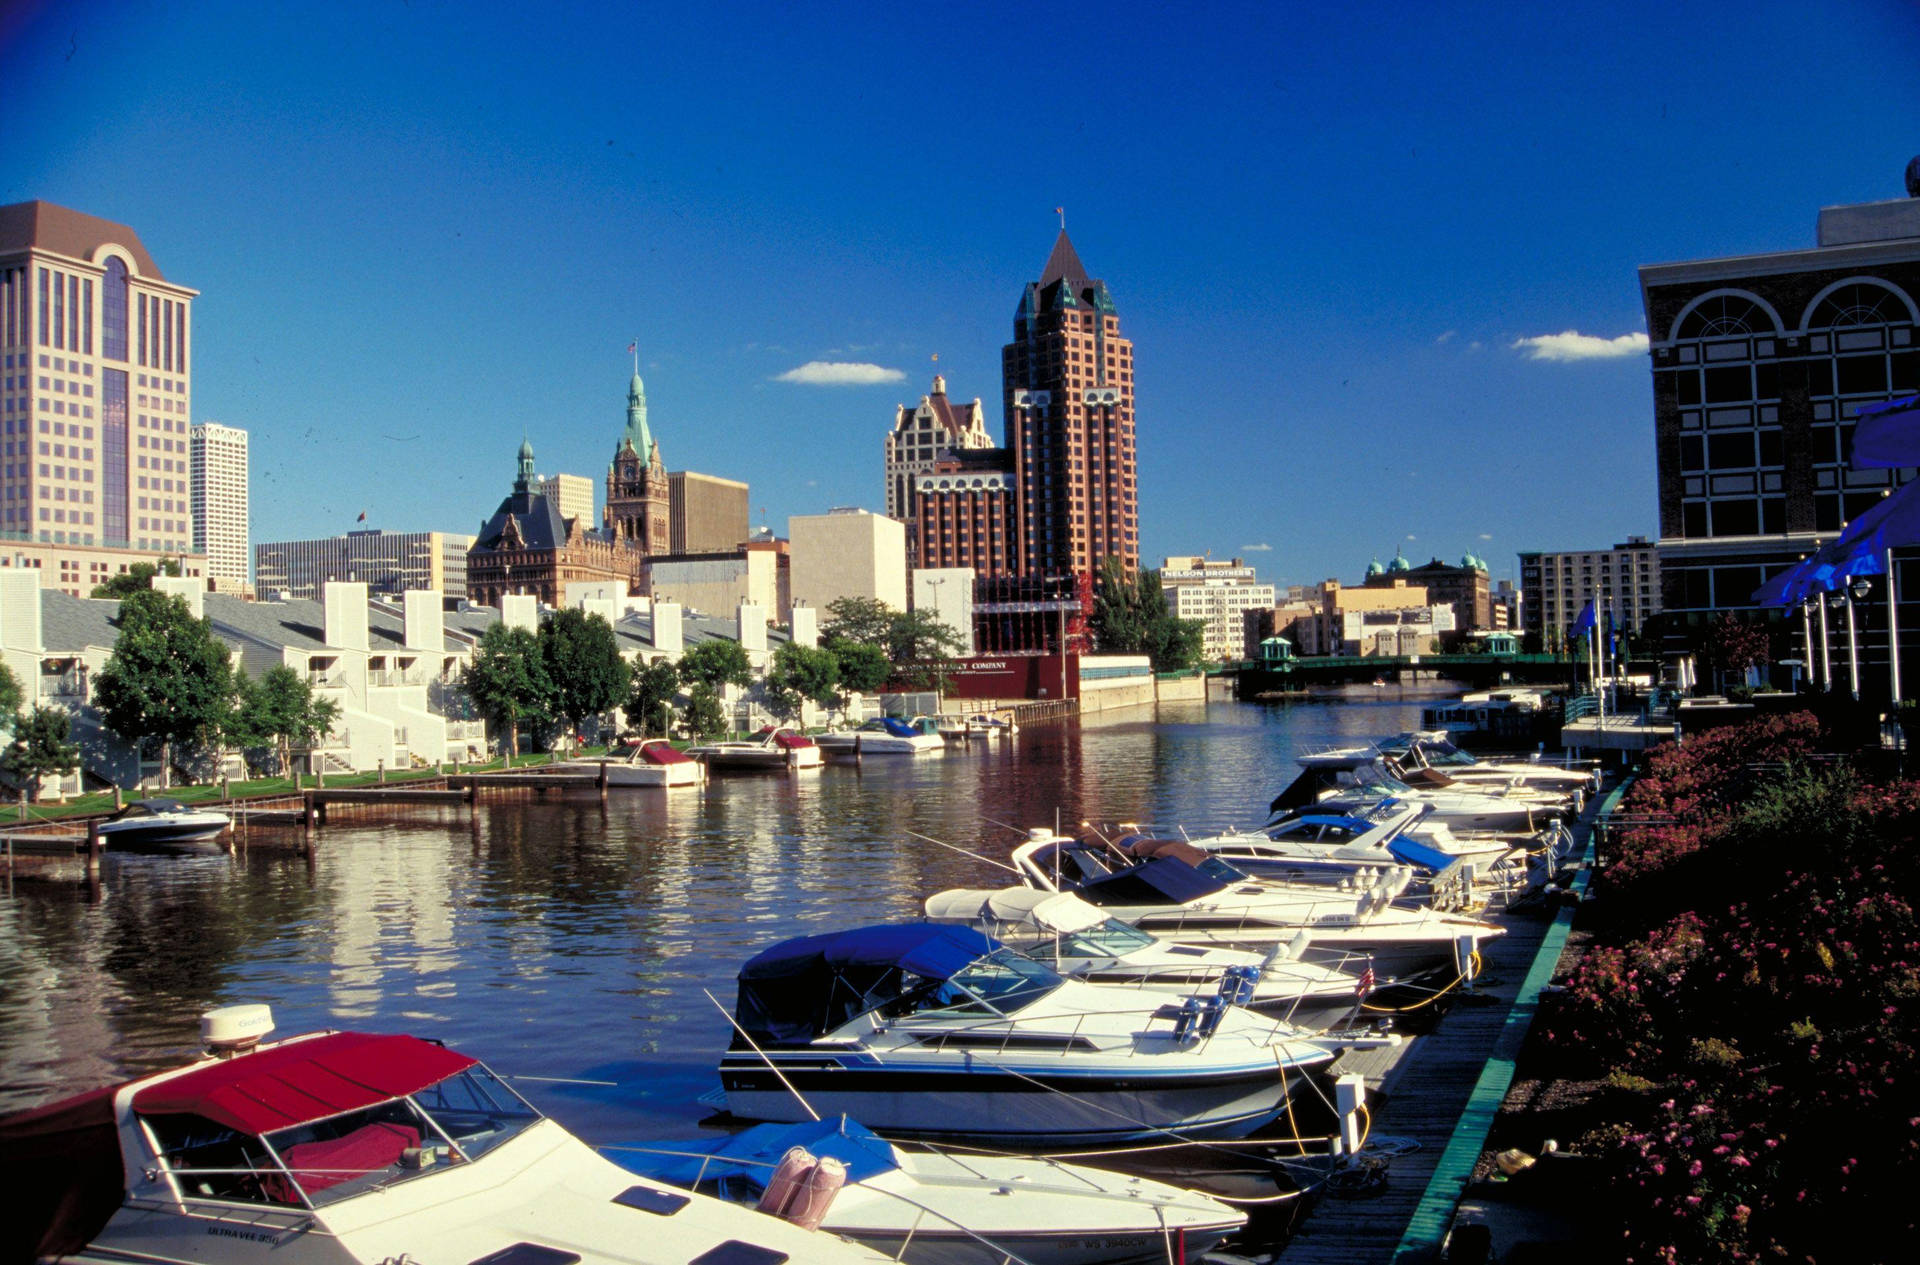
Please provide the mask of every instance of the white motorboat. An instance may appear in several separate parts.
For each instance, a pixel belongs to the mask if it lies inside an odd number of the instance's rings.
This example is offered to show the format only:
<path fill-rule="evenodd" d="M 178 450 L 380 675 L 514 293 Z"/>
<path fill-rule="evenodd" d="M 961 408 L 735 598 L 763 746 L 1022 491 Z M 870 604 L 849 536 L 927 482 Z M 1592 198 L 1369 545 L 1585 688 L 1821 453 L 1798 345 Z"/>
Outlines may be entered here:
<path fill-rule="evenodd" d="M 1332 1057 L 1332 1051 L 1271 1020 L 1223 1003 L 1146 990 L 1112 990 L 1073 980 L 968 928 L 920 923 L 869 927 L 784 941 L 754 957 L 739 972 L 735 1039 L 718 1066 L 729 1111 L 745 1119 L 795 1122 L 813 1112 L 850 1115 L 887 1134 L 959 1138 L 999 1145 L 1033 1146 L 1239 1135 L 1282 1111 L 1294 1080 Z"/>
<path fill-rule="evenodd" d="M 1525 788 L 1518 785 L 1432 788 L 1410 786 L 1376 760 L 1349 770 L 1309 770 L 1269 805 L 1274 814 L 1315 803 L 1324 811 L 1358 815 L 1359 811 L 1387 799 L 1428 806 L 1431 821 L 1456 829 L 1531 834 L 1545 828 L 1548 823 L 1577 813 L 1572 795 Z"/>
<path fill-rule="evenodd" d="M 1471 867 L 1476 882 L 1509 888 L 1526 877 L 1530 851 L 1518 837 L 1500 835 L 1456 836 L 1441 826 L 1434 834 L 1416 838 L 1414 832 L 1431 814 L 1431 806 L 1385 800 L 1358 816 L 1326 811 L 1319 803 L 1287 814 L 1258 831 L 1231 831 L 1204 837 L 1184 837 L 1184 841 L 1222 859 L 1252 877 L 1298 883 L 1338 883 L 1353 877 L 1377 876 L 1395 866 L 1408 866 L 1429 878 L 1461 865 Z"/>
<path fill-rule="evenodd" d="M 0 1120 L 0 1146 L 12 1212 L 0 1221 L 0 1259 L 237 1265 L 270 1257 L 281 1265 L 425 1261 L 682 1265 L 688 1262 L 883 1261 L 867 1248 L 717 1199 L 637 1179 L 537 1112 L 483 1065 L 432 1042 L 406 1036 L 324 1031 L 238 1050 Z M 210 1039 L 254 1037 L 272 1027 L 264 1006 L 212 1011 L 203 1022 Z"/>
<path fill-rule="evenodd" d="M 937 731 L 922 730 L 910 722 L 891 717 L 875 717 L 856 727 L 818 735 L 815 740 L 821 749 L 832 754 L 896 754 L 915 755 L 944 750 L 945 742 Z"/>
<path fill-rule="evenodd" d="M 1053 967 L 1064 975 L 1104 987 L 1145 988 L 1189 994 L 1218 993 L 1245 1007 L 1309 1029 L 1343 1028 L 1354 1020 L 1373 983 L 1387 984 L 1393 981 L 1367 980 L 1371 964 L 1361 959 L 1350 970 L 1303 960 L 1312 938 L 1306 931 L 1262 954 L 1220 946 L 1170 943 L 1125 923 L 1069 893 L 1014 887 L 1000 890 L 956 889 L 936 894 L 924 903 L 929 921 L 968 925 Z"/>
<path fill-rule="evenodd" d="M 737 1134 L 679 1142 L 617 1143 L 600 1148 L 606 1156 L 642 1177 L 747 1203 L 763 1200 L 783 1159 L 797 1146 L 811 1157 L 836 1160 L 844 1166 L 846 1183 L 831 1199 L 821 1227 L 914 1265 L 999 1265 L 1009 1256 L 1033 1265 L 1094 1265 L 1099 1262 L 1164 1261 L 1196 1257 L 1245 1224 L 1245 1214 L 1204 1194 L 1141 1177 L 1038 1158 L 907 1149 L 892 1144 L 843 1116 L 815 1122 L 758 1125 Z"/>
<path fill-rule="evenodd" d="M 947 742 L 960 742 L 1009 738 L 1017 734 L 1019 727 L 1010 714 L 977 712 L 966 715 L 943 715 L 937 719 L 937 728 Z"/>
<path fill-rule="evenodd" d="M 621 754 L 611 754 L 603 759 L 580 759 L 565 761 L 560 767 L 570 771 L 598 773 L 604 767 L 608 786 L 661 788 L 703 785 L 707 779 L 706 766 L 664 739 L 649 739 Z"/>
<path fill-rule="evenodd" d="M 1457 747 L 1445 731 L 1411 731 L 1379 744 L 1401 778 L 1411 784 L 1467 787 L 1515 785 L 1550 792 L 1589 795 L 1599 790 L 1600 773 L 1598 763 L 1547 762 L 1544 758 L 1525 761 L 1484 760 Z"/>
<path fill-rule="evenodd" d="M 1116 918 L 1169 940 L 1263 949 L 1309 930 L 1317 952 L 1370 958 L 1378 974 L 1406 980 L 1437 971 L 1465 972 L 1480 943 L 1505 933 L 1501 927 L 1431 907 L 1409 908 L 1394 903 L 1412 878 L 1411 871 L 1399 866 L 1368 888 L 1300 887 L 1254 880 L 1218 858 L 1179 842 L 1165 842 L 1143 861 L 1107 843 L 1091 844 L 1036 828 L 1011 857 L 1025 885 L 1043 891 L 1070 891 Z"/>
<path fill-rule="evenodd" d="M 232 825 L 229 815 L 217 811 L 191 809 L 176 799 L 151 798 L 130 802 L 114 816 L 98 824 L 96 828 L 104 847 L 116 850 L 207 850 Z"/>
<path fill-rule="evenodd" d="M 742 770 L 753 771 L 816 768 L 824 762 L 821 751 L 812 738 L 786 727 L 767 726 L 749 740 L 719 742 L 690 747 L 685 754 L 701 761 L 711 770 Z"/>

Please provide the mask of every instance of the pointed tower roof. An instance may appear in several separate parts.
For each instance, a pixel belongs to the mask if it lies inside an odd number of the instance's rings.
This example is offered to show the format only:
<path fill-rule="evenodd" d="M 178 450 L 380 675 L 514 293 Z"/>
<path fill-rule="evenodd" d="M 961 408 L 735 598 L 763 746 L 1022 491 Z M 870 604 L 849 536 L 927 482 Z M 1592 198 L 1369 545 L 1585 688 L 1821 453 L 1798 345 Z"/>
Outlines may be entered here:
<path fill-rule="evenodd" d="M 629 446 L 644 459 L 649 457 L 652 451 L 653 443 L 647 420 L 647 409 L 643 381 L 636 371 L 631 378 L 628 397 L 627 422 L 622 441 L 622 446 Z"/>
<path fill-rule="evenodd" d="M 1086 288 L 1089 283 L 1088 275 L 1064 229 L 1062 229 L 1046 262 L 1039 284 L 1043 289 L 1057 281 L 1066 280 L 1071 290 L 1077 292 Z"/>

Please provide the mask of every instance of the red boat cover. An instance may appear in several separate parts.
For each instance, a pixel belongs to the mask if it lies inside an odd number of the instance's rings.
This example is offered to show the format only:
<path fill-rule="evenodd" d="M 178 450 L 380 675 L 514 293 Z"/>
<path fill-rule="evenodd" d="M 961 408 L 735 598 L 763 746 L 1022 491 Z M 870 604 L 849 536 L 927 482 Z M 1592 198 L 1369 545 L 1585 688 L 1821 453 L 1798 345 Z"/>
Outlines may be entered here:
<path fill-rule="evenodd" d="M 352 1033 L 333 1033 L 275 1046 L 215 1064 L 143 1088 L 135 1094 L 133 1106 L 141 1115 L 194 1114 L 246 1133 L 260 1134 L 363 1108 L 417 1091 L 475 1065 L 476 1060 L 411 1036 Z"/>
<path fill-rule="evenodd" d="M 812 739 L 800 734 L 785 730 L 781 730 L 774 735 L 774 741 L 777 746 L 786 749 L 798 749 L 810 747 L 815 745 Z"/>
<path fill-rule="evenodd" d="M 114 1087 L 108 1087 L 0 1119 L 0 1189 L 15 1213 L 0 1218 L 0 1261 L 25 1261 L 74 1253 L 86 1246 L 99 1232 L 124 1200 L 124 1174 L 113 1110 Z"/>
<path fill-rule="evenodd" d="M 663 741 L 657 741 L 643 745 L 640 750 L 641 758 L 650 763 L 660 765 L 679 763 L 693 763 L 692 757 L 687 756 L 684 752 Z"/>

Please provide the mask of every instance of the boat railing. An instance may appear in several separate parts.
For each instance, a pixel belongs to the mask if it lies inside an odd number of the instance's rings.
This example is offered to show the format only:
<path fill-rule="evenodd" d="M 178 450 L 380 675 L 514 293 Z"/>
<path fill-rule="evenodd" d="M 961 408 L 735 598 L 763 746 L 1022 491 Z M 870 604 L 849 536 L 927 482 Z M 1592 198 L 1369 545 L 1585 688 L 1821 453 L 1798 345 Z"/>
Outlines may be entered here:
<path fill-rule="evenodd" d="M 1030 1265 L 1025 1260 L 967 1225 L 911 1196 L 864 1180 L 853 1180 L 845 1183 L 918 1210 L 892 1259 L 901 1260 L 927 1219 L 931 1218 L 950 1226 L 1016 1265 Z M 777 1170 L 780 1162 L 684 1151 L 663 1147 L 648 1147 L 629 1145 L 606 1145 L 598 1149 L 604 1154 L 612 1153 L 667 1156 L 684 1159 L 701 1158 L 700 1166 L 692 1183 L 682 1188 L 696 1191 L 706 1182 L 708 1169 L 716 1162 L 732 1167 Z M 959 1158 L 940 1148 L 928 1146 L 928 1150 L 960 1164 Z M 983 1180 L 992 1180 L 987 1174 L 963 1163 L 962 1167 Z M 1096 1190 L 1101 1189 L 1096 1183 L 1082 1176 L 1081 1181 Z"/>

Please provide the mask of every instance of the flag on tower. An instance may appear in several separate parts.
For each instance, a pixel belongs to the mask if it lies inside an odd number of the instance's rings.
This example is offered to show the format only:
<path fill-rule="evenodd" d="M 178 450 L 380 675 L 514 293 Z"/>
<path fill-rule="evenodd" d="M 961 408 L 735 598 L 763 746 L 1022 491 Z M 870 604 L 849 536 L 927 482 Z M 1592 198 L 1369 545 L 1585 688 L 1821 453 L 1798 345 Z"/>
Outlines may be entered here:
<path fill-rule="evenodd" d="M 630 343 L 627 349 L 627 353 L 631 355 L 637 353 L 637 341 Z"/>
<path fill-rule="evenodd" d="M 363 510 L 358 516 L 356 521 L 361 522 L 366 521 L 367 515 L 366 511 Z"/>

